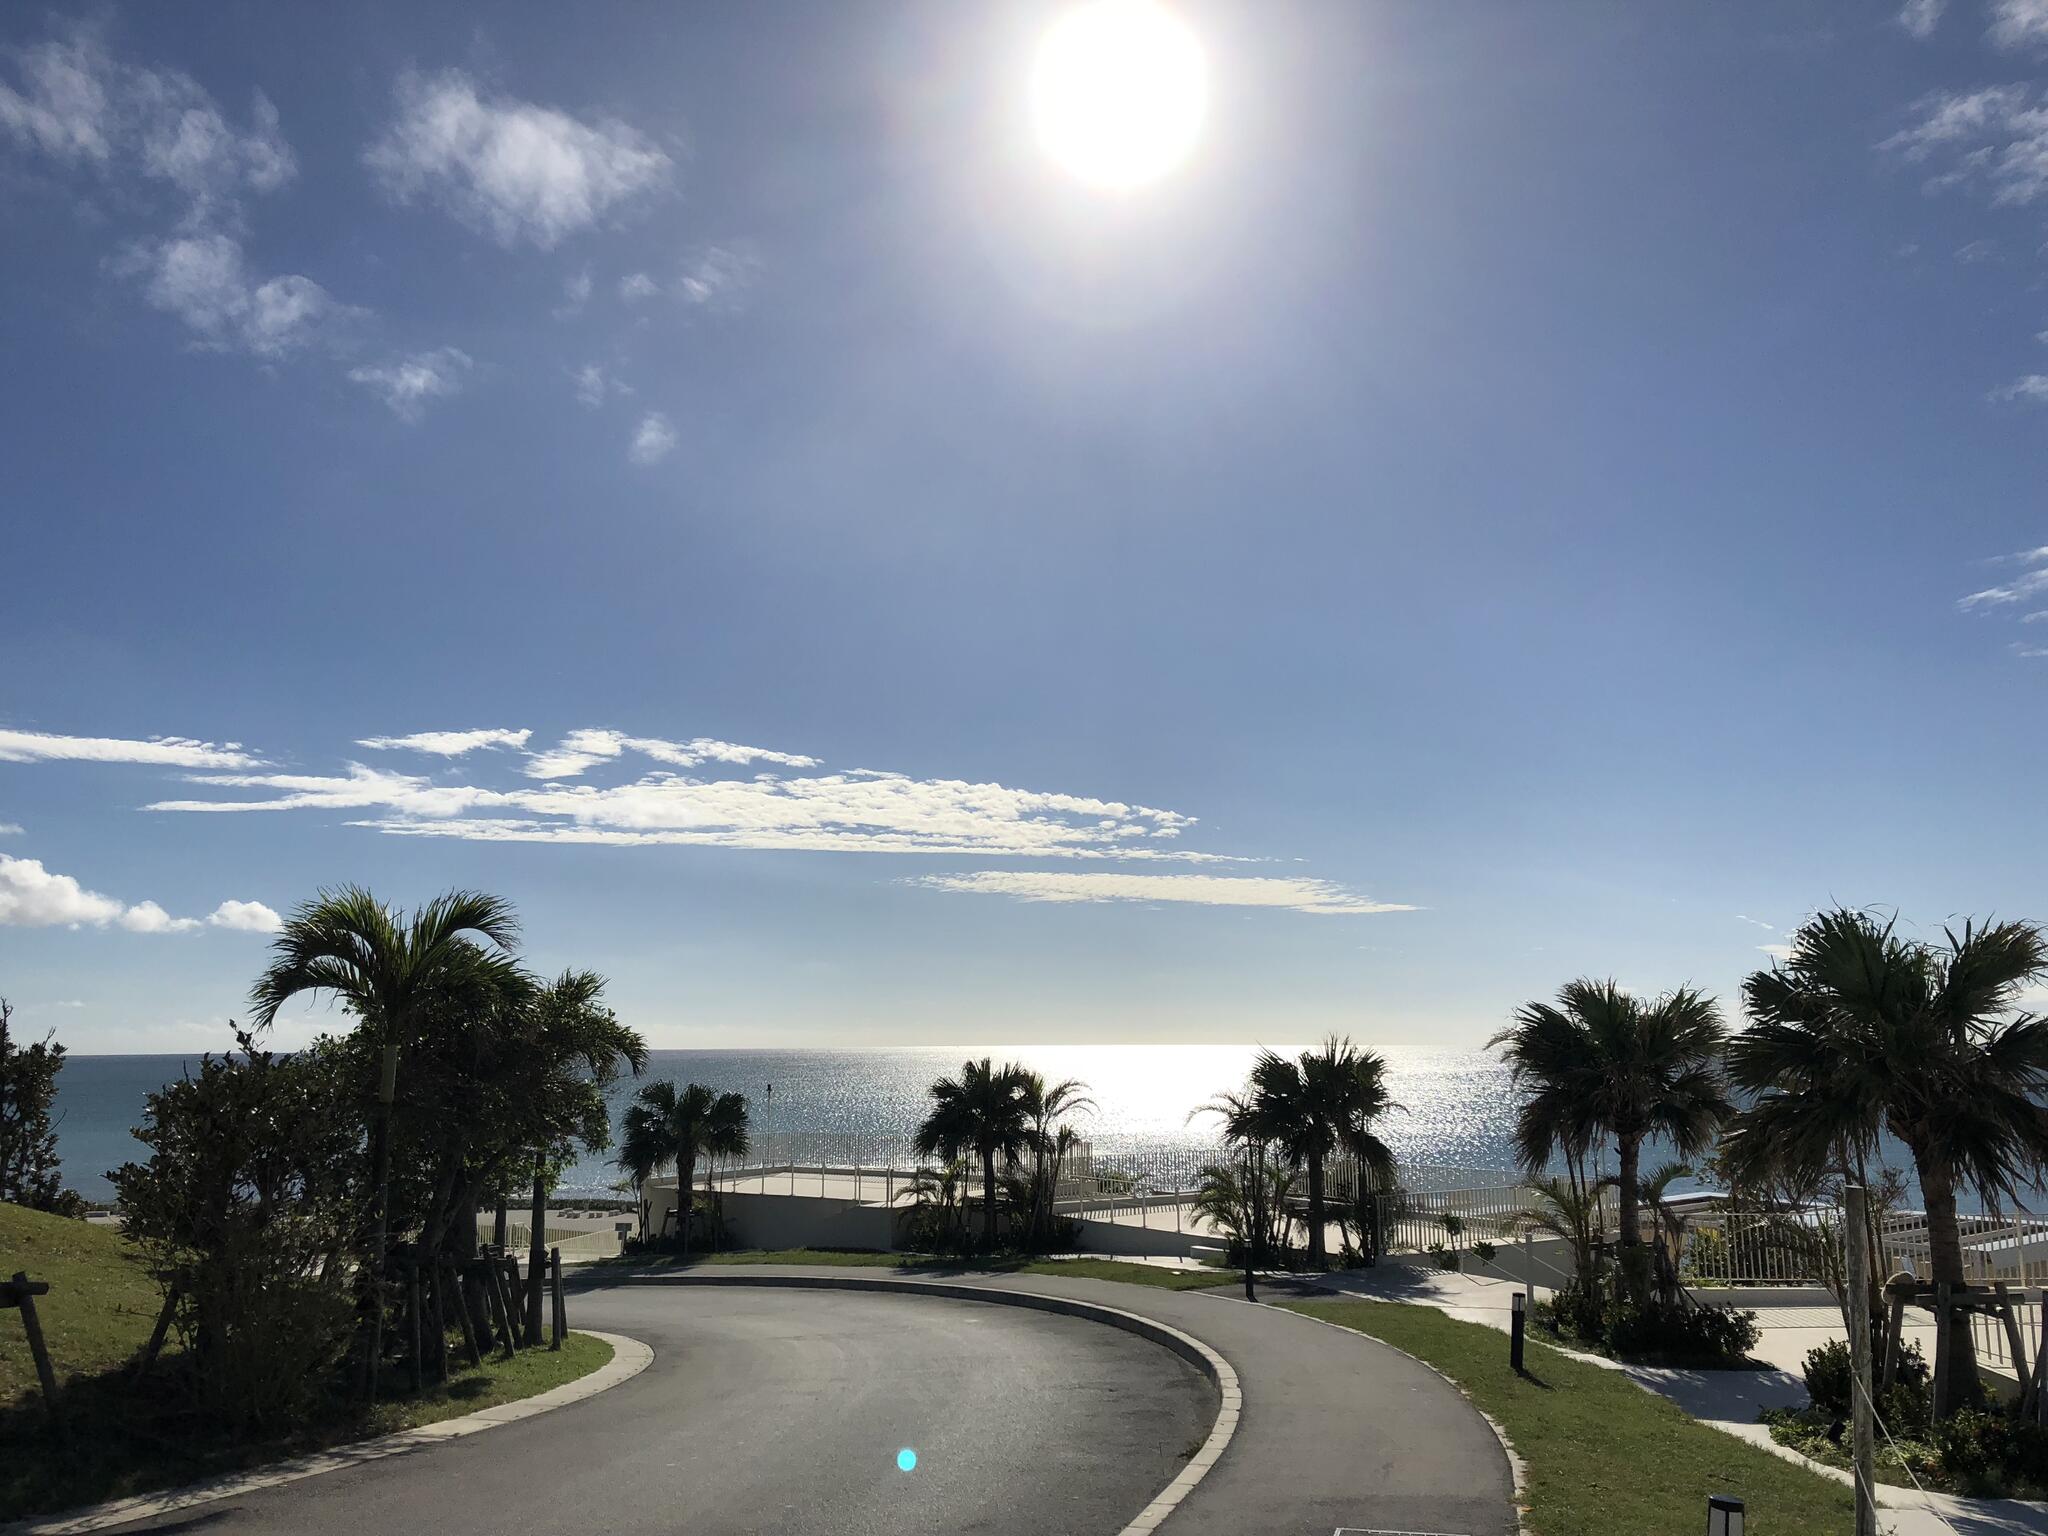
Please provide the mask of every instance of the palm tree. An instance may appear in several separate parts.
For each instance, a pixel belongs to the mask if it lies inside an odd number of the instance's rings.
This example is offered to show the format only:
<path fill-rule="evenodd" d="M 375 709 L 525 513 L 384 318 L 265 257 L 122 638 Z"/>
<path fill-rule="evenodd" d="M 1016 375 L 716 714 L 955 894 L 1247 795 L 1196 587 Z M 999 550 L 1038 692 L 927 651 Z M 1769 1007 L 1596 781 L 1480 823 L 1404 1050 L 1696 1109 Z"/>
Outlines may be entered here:
<path fill-rule="evenodd" d="M 696 1164 L 701 1156 L 707 1163 L 707 1193 L 711 1184 L 711 1159 L 744 1154 L 749 1146 L 747 1101 L 741 1093 L 720 1093 L 694 1082 L 679 1091 L 674 1083 L 660 1080 L 642 1087 L 623 1117 L 619 1165 L 640 1183 L 664 1166 L 676 1167 L 678 1190 L 677 1212 L 683 1254 L 690 1252 L 689 1226 Z"/>
<path fill-rule="evenodd" d="M 976 1153 L 983 1169 L 984 1247 L 992 1253 L 996 1244 L 998 1208 L 996 1163 L 999 1156 L 1006 1162 L 1017 1160 L 1032 1143 L 1033 1124 L 1027 1103 L 1023 1072 L 1011 1064 L 997 1070 L 986 1056 L 979 1061 L 966 1061 L 959 1078 L 940 1077 L 928 1089 L 933 1106 L 917 1131 L 914 1147 L 921 1158 L 937 1155 L 950 1159 Z"/>
<path fill-rule="evenodd" d="M 1278 1160 L 1262 1164 L 1249 1154 L 1240 1161 L 1225 1161 L 1204 1165 L 1200 1170 L 1192 1214 L 1214 1230 L 1236 1241 L 1255 1256 L 1286 1248 L 1287 1207 L 1293 1193 L 1294 1171 Z"/>
<path fill-rule="evenodd" d="M 1051 1229 L 1053 1209 L 1061 1166 L 1080 1138 L 1061 1120 L 1064 1115 L 1097 1108 L 1084 1083 L 1071 1078 L 1049 1086 L 1043 1075 L 1030 1069 L 1018 1068 L 1018 1079 L 1030 1130 L 1030 1143 L 1034 1161 L 1028 1204 L 1030 1239 L 1035 1245 L 1047 1239 Z"/>
<path fill-rule="evenodd" d="M 532 994 L 525 1009 L 519 1043 L 526 1070 L 538 1074 L 545 1083 L 541 1102 L 551 1108 L 558 1105 L 574 1123 L 544 1125 L 542 1144 L 535 1148 L 530 1221 L 526 1335 L 528 1344 L 538 1344 L 542 1330 L 547 1170 L 550 1151 L 566 1146 L 570 1136 L 594 1152 L 609 1143 L 609 1122 L 603 1094 L 626 1071 L 636 1076 L 646 1067 L 647 1047 L 637 1032 L 622 1024 L 601 999 L 607 981 L 594 972 L 568 970 Z"/>
<path fill-rule="evenodd" d="M 1514 1024 L 1488 1042 L 1504 1049 L 1524 1098 L 1517 1115 L 1517 1149 L 1530 1172 L 1542 1173 L 1561 1152 L 1577 1188 L 1588 1188 L 1584 1160 L 1603 1135 L 1612 1135 L 1617 1153 L 1621 1268 L 1628 1294 L 1640 1300 L 1648 1291 L 1640 1229 L 1639 1167 L 1643 1143 L 1653 1136 L 1668 1141 L 1683 1158 L 1704 1152 L 1729 1110 L 1720 1063 L 1726 1035 L 1715 1001 L 1685 986 L 1644 1004 L 1611 981 L 1580 979 L 1560 989 L 1556 1005 L 1533 1001 L 1517 1011 Z"/>
<path fill-rule="evenodd" d="M 1359 1157 L 1361 1189 L 1368 1168 L 1385 1173 L 1392 1169 L 1392 1153 L 1372 1130 L 1372 1124 L 1390 1108 L 1384 1085 L 1384 1062 L 1376 1054 L 1358 1049 L 1348 1038 L 1332 1037 L 1293 1060 L 1263 1049 L 1255 1059 L 1244 1098 L 1234 1101 L 1253 1137 L 1274 1143 L 1291 1166 L 1306 1168 L 1307 1185 L 1307 1248 L 1310 1267 L 1321 1268 L 1327 1264 L 1325 1176 L 1328 1159 L 1342 1151 Z"/>
<path fill-rule="evenodd" d="M 1594 1181 L 1589 1187 L 1556 1177 L 1534 1177 L 1529 1185 L 1538 1202 L 1518 1215 L 1514 1223 L 1519 1231 L 1545 1231 L 1564 1240 L 1572 1250 L 1574 1274 L 1582 1292 L 1592 1294 L 1594 1278 L 1594 1260 L 1602 1235 L 1603 1204 L 1599 1196 L 1607 1181 Z"/>
<path fill-rule="evenodd" d="M 365 1269 L 370 1299 L 365 1369 L 366 1392 L 374 1399 L 383 1321 L 382 1279 L 387 1258 L 391 1117 L 400 1055 L 424 1012 L 453 987 L 475 983 L 479 949 L 467 936 L 475 933 L 495 948 L 482 953 L 481 965 L 516 970 L 510 954 L 519 930 L 511 904 L 498 897 L 471 891 L 451 891 L 428 902 L 407 919 L 360 887 L 345 886 L 299 906 L 272 942 L 273 961 L 251 990 L 255 1029 L 268 1027 L 285 1001 L 307 992 L 326 991 L 340 1000 L 381 1044 L 382 1060 L 372 1131 L 374 1182 L 371 1244 Z"/>
<path fill-rule="evenodd" d="M 1988 1204 L 2011 1199 L 2048 1164 L 2048 1123 L 2039 1104 L 2048 1087 L 2048 1020 L 2014 1011 L 2023 990 L 2048 974 L 2048 944 L 2039 928 L 2017 920 L 1945 931 L 1942 945 L 1901 938 L 1893 920 L 1841 908 L 1818 915 L 1797 931 L 1786 960 L 1749 976 L 1743 988 L 1751 1025 L 1729 1048 L 1732 1080 L 1756 1099 L 1736 1119 L 1727 1147 L 1731 1169 L 1750 1177 L 1781 1169 L 1810 1177 L 1876 1160 L 1879 1138 L 1889 1130 L 1914 1160 L 1926 1209 L 1932 1280 L 1956 1287 L 1968 1283 L 1956 1206 L 1959 1187 L 1971 1189 Z M 1948 1378 L 1968 1398 L 1977 1379 L 1969 1315 L 1957 1311 L 1938 1347 L 1950 1351 Z"/>

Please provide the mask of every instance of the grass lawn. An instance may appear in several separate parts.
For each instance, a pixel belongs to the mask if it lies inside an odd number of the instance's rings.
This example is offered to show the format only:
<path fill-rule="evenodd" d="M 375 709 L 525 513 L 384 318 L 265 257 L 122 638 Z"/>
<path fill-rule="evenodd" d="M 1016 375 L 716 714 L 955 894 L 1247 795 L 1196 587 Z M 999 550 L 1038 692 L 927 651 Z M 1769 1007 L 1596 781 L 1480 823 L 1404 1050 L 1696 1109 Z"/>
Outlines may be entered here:
<path fill-rule="evenodd" d="M 36 1299 L 37 1312 L 59 1381 L 73 1374 L 94 1374 L 128 1359 L 147 1339 L 163 1300 L 156 1284 L 132 1256 L 114 1228 L 51 1216 L 0 1202 L 0 1279 L 22 1270 L 33 1280 L 50 1282 L 52 1292 Z M 36 1377 L 18 1312 L 0 1311 L 0 1404 L 9 1403 L 23 1391 L 36 1391 Z"/>
<path fill-rule="evenodd" d="M 1745 1500 L 1748 1528 L 1778 1536 L 1840 1532 L 1854 1524 L 1848 1488 L 1694 1420 L 1675 1405 L 1634 1385 L 1620 1373 L 1570 1359 L 1531 1339 L 1527 1379 L 1509 1368 L 1507 1339 L 1497 1330 L 1448 1318 L 1431 1307 L 1381 1302 L 1290 1303 L 1291 1309 L 1367 1333 L 1426 1361 L 1460 1383 L 1477 1406 L 1500 1423 L 1526 1466 L 1528 1527 L 1540 1536 L 1696 1536 L 1705 1527 L 1708 1494 L 1729 1494 Z"/>
<path fill-rule="evenodd" d="M 1107 1280 L 1173 1290 L 1207 1289 L 1231 1283 L 1232 1275 L 1221 1270 L 1191 1271 L 1099 1258 L 973 1261 L 862 1250 L 800 1248 L 783 1250 L 738 1250 L 692 1257 L 687 1262 L 676 1256 L 633 1256 L 601 1261 L 587 1269 L 613 1268 L 662 1272 L 688 1267 L 768 1264 L 884 1268 L 907 1274 L 1018 1274 Z"/>
<path fill-rule="evenodd" d="M 586 1334 L 570 1334 L 561 1351 L 523 1350 L 510 1361 L 490 1360 L 415 1398 L 393 1389 L 369 1410 L 342 1407 L 312 1423 L 260 1438 L 231 1438 L 194 1419 L 178 1389 L 175 1349 L 168 1349 L 159 1370 L 140 1386 L 127 1380 L 127 1363 L 146 1341 L 161 1301 L 154 1283 L 133 1263 L 116 1231 L 0 1205 L 0 1267 L 52 1282 L 52 1292 L 37 1302 L 59 1381 L 68 1434 L 61 1446 L 49 1439 L 46 1415 L 17 1313 L 0 1314 L 0 1522 L 190 1482 L 318 1449 L 444 1419 L 531 1396 L 587 1374 L 611 1360 L 612 1347 Z"/>

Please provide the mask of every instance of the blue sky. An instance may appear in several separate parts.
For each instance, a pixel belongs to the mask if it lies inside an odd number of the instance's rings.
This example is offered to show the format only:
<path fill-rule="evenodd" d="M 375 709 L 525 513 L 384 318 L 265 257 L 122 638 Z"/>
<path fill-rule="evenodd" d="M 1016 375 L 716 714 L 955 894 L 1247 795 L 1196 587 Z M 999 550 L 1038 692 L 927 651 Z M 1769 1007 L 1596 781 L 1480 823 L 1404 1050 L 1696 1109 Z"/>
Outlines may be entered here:
<path fill-rule="evenodd" d="M 0 825 L 0 993 L 81 1051 L 217 1047 L 263 955 L 263 927 L 322 884 L 358 880 L 400 904 L 474 884 L 517 901 L 535 964 L 604 970 L 621 1011 L 658 1045 L 1302 1039 L 1335 1028 L 1397 1053 L 1476 1047 L 1514 1005 L 1582 972 L 1731 992 L 1801 914 L 1826 901 L 1895 905 L 1926 931 L 1963 913 L 2048 917 L 2040 872 L 2048 466 L 2048 3 L 1731 7 L 1288 5 L 1182 5 L 1208 67 L 1208 105 L 1194 153 L 1157 183 L 1113 193 L 1077 181 L 1033 141 L 1026 82 L 1055 7 L 584 8 L 311 6 L 13 8 L 0 22 Z"/>

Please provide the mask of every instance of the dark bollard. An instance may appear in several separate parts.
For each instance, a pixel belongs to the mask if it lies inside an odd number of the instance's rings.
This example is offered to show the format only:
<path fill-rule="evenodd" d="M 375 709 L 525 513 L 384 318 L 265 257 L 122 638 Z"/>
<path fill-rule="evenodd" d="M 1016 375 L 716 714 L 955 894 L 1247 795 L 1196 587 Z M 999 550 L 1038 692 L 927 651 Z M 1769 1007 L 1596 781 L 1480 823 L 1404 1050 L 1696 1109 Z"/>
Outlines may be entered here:
<path fill-rule="evenodd" d="M 1511 1367 L 1519 1374 L 1524 1373 L 1524 1360 L 1526 1317 L 1526 1296 L 1518 1291 L 1512 1296 L 1511 1338 Z"/>
<path fill-rule="evenodd" d="M 1719 1495 L 1710 1495 L 1708 1502 L 1708 1536 L 1744 1536 L 1745 1506 L 1741 1499 Z"/>

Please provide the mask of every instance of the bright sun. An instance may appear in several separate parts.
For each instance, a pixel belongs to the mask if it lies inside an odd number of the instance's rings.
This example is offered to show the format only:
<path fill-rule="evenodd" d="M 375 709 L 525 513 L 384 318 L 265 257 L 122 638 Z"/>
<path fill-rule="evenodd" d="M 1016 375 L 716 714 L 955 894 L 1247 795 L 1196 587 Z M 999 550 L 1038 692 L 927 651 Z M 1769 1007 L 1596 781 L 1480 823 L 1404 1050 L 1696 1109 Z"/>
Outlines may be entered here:
<path fill-rule="evenodd" d="M 1186 159 L 1199 134 L 1207 99 L 1206 66 L 1200 45 L 1189 29 L 1157 0 L 1091 0 L 1059 17 L 1039 46 L 1032 81 L 1032 103 L 1038 137 L 1045 150 L 1068 171 L 1086 182 L 1108 189 L 1128 190 L 1160 178 Z"/>

